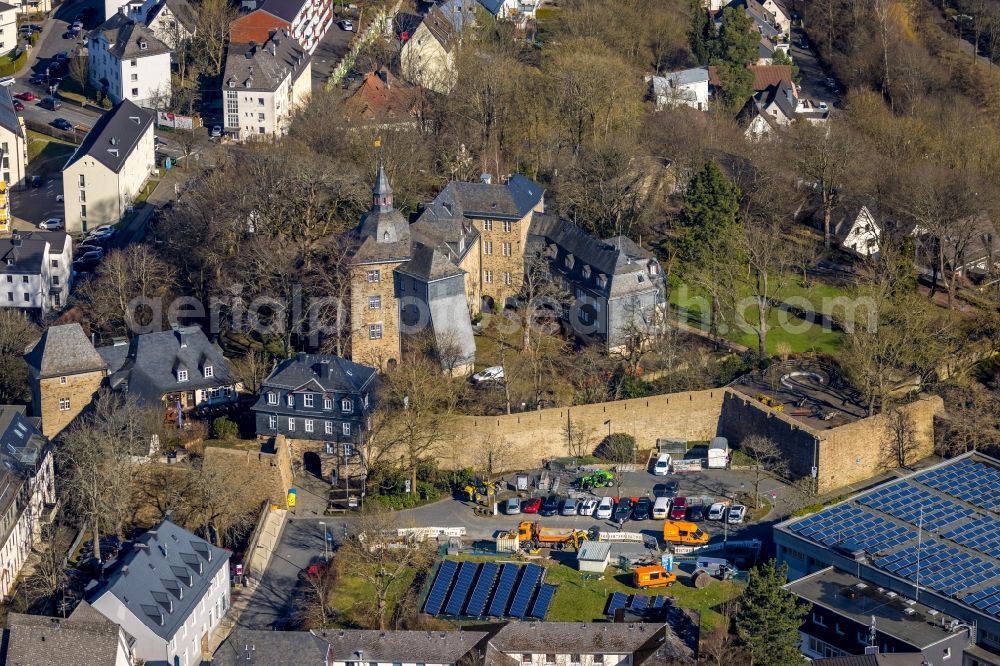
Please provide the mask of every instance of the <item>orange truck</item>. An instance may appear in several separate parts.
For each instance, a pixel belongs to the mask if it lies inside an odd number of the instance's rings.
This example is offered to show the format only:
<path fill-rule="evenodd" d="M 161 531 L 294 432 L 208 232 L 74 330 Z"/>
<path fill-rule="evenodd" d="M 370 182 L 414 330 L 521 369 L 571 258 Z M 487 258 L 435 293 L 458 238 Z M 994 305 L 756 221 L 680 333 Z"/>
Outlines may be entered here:
<path fill-rule="evenodd" d="M 643 589 L 659 587 L 668 587 L 673 585 L 677 579 L 676 574 L 669 572 L 663 567 L 659 565 L 636 567 L 634 570 L 633 582 L 634 586 Z"/>
<path fill-rule="evenodd" d="M 570 545 L 578 549 L 582 541 L 588 540 L 587 531 L 570 528 L 551 528 L 543 527 L 537 522 L 525 521 L 520 523 L 518 530 L 518 540 L 522 547 L 529 548 L 546 547 L 560 549 Z"/>
<path fill-rule="evenodd" d="M 709 539 L 708 533 L 700 529 L 696 523 L 685 521 L 671 521 L 669 520 L 664 522 L 663 533 L 663 538 L 665 542 L 677 544 L 690 545 L 703 545 L 708 543 Z"/>

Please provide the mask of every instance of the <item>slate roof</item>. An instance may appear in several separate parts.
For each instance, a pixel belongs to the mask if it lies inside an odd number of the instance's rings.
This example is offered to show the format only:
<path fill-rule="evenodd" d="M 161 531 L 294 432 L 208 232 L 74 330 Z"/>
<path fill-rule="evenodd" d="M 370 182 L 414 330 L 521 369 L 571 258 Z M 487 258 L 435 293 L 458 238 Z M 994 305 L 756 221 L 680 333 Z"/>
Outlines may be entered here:
<path fill-rule="evenodd" d="M 493 16 L 498 16 L 503 8 L 504 0 L 477 0 L 482 7 Z"/>
<path fill-rule="evenodd" d="M 10 86 L 4 86 L 2 92 L 0 92 L 0 126 L 10 131 L 19 137 L 24 138 L 24 131 L 19 118 L 14 108 L 14 101 L 12 95 Z M 0 11 L 4 11 L 1 7 Z"/>
<path fill-rule="evenodd" d="M 621 236 L 599 240 L 572 223 L 555 215 L 544 214 L 534 216 L 529 232 L 529 242 L 534 252 L 543 252 L 553 243 L 557 249 L 557 255 L 553 259 L 552 267 L 564 275 L 568 280 L 593 292 L 612 298 L 631 293 L 647 291 L 654 286 L 648 275 L 649 262 L 654 260 L 653 254 L 639 247 L 629 237 Z M 598 278 L 602 273 L 607 279 L 606 285 L 601 288 Z M 570 253 L 573 257 L 573 266 L 566 266 L 566 257 Z M 584 266 L 590 267 L 590 276 L 584 275 Z"/>
<path fill-rule="evenodd" d="M 5 663 L 11 666 L 51 666 L 56 665 L 89 666 L 115 666 L 119 643 L 119 626 L 107 620 L 93 621 L 77 619 L 72 616 L 68 619 L 10 613 L 8 617 L 4 637 Z"/>
<path fill-rule="evenodd" d="M 12 11 L 16 11 L 18 8 L 13 5 L 4 2 L 0 2 L 0 12 Z"/>
<path fill-rule="evenodd" d="M 689 648 L 675 636 L 670 628 L 658 623 L 635 622 L 631 623 L 532 622 L 510 622 L 496 633 L 488 645 L 506 654 L 529 653 L 638 654 L 635 663 L 643 663 L 656 648 L 669 653 L 673 658 L 679 660 L 691 659 L 692 654 Z"/>
<path fill-rule="evenodd" d="M 410 260 L 400 265 L 396 270 L 400 272 L 427 282 L 463 275 L 465 271 L 458 267 L 445 252 L 430 246 L 415 242 Z"/>
<path fill-rule="evenodd" d="M 357 651 L 363 652 L 364 660 L 369 662 L 452 663 L 467 655 L 485 641 L 489 634 L 473 631 L 390 631 L 367 630 L 331 630 L 314 632 L 316 636 L 328 642 L 330 646 L 329 662 L 357 661 Z"/>
<path fill-rule="evenodd" d="M 266 387 L 294 390 L 314 382 L 322 390 L 332 393 L 356 393 L 364 391 L 377 372 L 374 368 L 356 363 L 334 355 L 300 353 L 293 357 L 282 361 L 261 384 Z"/>
<path fill-rule="evenodd" d="M 193 609 L 209 591 L 209 584 L 220 569 L 228 565 L 229 555 L 227 551 L 217 547 L 173 523 L 168 518 L 135 540 L 135 545 L 116 562 L 105 583 L 96 589 L 89 597 L 91 605 L 106 594 L 111 594 L 154 634 L 166 640 L 171 640 Z"/>
<path fill-rule="evenodd" d="M 528 214 L 541 200 L 544 194 L 544 187 L 517 173 L 504 184 L 490 184 L 479 182 L 469 182 L 451 181 L 436 197 L 433 204 L 451 211 L 451 215 L 473 218 L 481 218 L 519 220 Z"/>
<path fill-rule="evenodd" d="M 102 33 L 109 45 L 109 53 L 119 61 L 128 59 L 146 57 L 164 53 L 170 53 L 172 49 L 156 37 L 154 32 L 141 23 L 130 18 L 120 11 L 111 17 L 98 27 L 90 34 L 92 39 Z M 147 48 L 141 48 L 140 42 L 144 42 Z"/>
<path fill-rule="evenodd" d="M 423 23 L 427 28 L 434 39 L 440 43 L 446 52 L 450 52 L 457 43 L 459 33 L 450 19 L 438 5 L 433 5 L 424 18 Z"/>
<path fill-rule="evenodd" d="M 310 57 L 297 41 L 285 29 L 276 31 L 264 44 L 242 43 L 231 43 L 227 53 L 223 80 L 225 87 L 256 91 L 275 91 L 288 76 L 295 79 L 309 63 Z"/>
<path fill-rule="evenodd" d="M 475 226 L 461 216 L 457 216 L 450 210 L 440 203 L 431 202 L 423 207 L 417 219 L 411 225 L 411 234 L 415 241 L 445 251 L 458 262 L 471 250 L 479 233 Z"/>
<path fill-rule="evenodd" d="M 237 627 L 222 643 L 213 655 L 212 666 L 241 666 L 254 665 L 279 666 L 321 666 L 327 663 L 326 659 L 328 648 L 327 642 L 307 631 L 256 631 Z"/>
<path fill-rule="evenodd" d="M 761 103 L 762 108 L 767 109 L 774 105 L 790 120 L 796 118 L 796 112 L 797 102 L 794 90 L 790 84 L 784 81 L 774 86 L 770 86 L 763 91 L 759 92 L 756 96 Z"/>
<path fill-rule="evenodd" d="M 927 663 L 924 654 L 916 651 L 909 653 L 884 653 L 856 655 L 821 659 L 813 659 L 810 663 L 814 666 L 921 666 Z"/>
<path fill-rule="evenodd" d="M 0 274 L 40 274 L 43 264 L 48 258 L 48 253 L 61 254 L 70 238 L 65 232 L 59 231 L 46 232 L 42 231 L 16 231 L 9 236 L 0 238 Z"/>
<path fill-rule="evenodd" d="M 6 462 L 11 462 L 29 475 L 34 473 L 38 464 L 43 458 L 48 446 L 48 440 L 40 431 L 40 418 L 25 416 L 25 406 L 4 405 L 0 407 L 0 457 Z"/>
<path fill-rule="evenodd" d="M 306 0 L 265 0 L 259 8 L 259 9 L 292 23 L 306 2 Z"/>
<path fill-rule="evenodd" d="M 146 132 L 153 124 L 154 116 L 152 112 L 139 107 L 129 100 L 125 98 L 109 112 L 100 117 L 63 169 L 65 169 L 86 155 L 91 157 L 115 173 L 120 172 Z"/>
<path fill-rule="evenodd" d="M 373 204 L 369 212 L 364 215 L 357 230 L 357 234 L 361 242 L 353 257 L 359 263 L 409 259 L 411 252 L 411 240 L 408 220 L 392 205 L 392 191 L 387 174 L 380 163 L 373 188 Z"/>
<path fill-rule="evenodd" d="M 128 393 L 138 396 L 141 401 L 157 405 L 161 404 L 164 395 L 176 391 L 186 391 L 231 385 L 236 382 L 227 362 L 219 348 L 210 342 L 198 325 L 171 330 L 137 335 L 128 343 L 120 343 L 96 349 L 109 367 L 111 387 L 116 388 L 126 385 Z M 188 380 L 177 381 L 177 369 L 188 369 Z M 204 377 L 203 368 L 212 365 L 212 376 Z"/>
<path fill-rule="evenodd" d="M 51 326 L 44 331 L 40 339 L 26 352 L 25 361 L 40 379 L 104 370 L 108 365 L 95 349 L 79 323 L 71 323 L 62 325 Z"/>

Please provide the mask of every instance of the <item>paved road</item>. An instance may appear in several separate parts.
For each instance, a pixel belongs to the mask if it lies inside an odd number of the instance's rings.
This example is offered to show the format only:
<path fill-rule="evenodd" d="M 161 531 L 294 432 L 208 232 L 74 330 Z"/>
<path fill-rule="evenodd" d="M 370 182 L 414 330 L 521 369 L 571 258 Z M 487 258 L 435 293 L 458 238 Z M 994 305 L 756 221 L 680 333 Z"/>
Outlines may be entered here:
<path fill-rule="evenodd" d="M 350 49 L 350 43 L 355 35 L 353 31 L 349 32 L 342 29 L 335 20 L 322 40 L 318 45 L 312 57 L 312 80 L 314 88 L 322 88 L 330 77 L 336 65 Z"/>
<path fill-rule="evenodd" d="M 800 27 L 793 27 L 792 32 L 792 44 L 790 49 L 793 61 L 799 67 L 800 77 L 799 88 L 804 96 L 817 102 L 826 102 L 832 106 L 839 103 L 839 97 L 830 91 L 825 84 L 825 80 L 828 75 L 814 50 L 805 50 L 799 47 L 801 36 L 806 33 Z"/>

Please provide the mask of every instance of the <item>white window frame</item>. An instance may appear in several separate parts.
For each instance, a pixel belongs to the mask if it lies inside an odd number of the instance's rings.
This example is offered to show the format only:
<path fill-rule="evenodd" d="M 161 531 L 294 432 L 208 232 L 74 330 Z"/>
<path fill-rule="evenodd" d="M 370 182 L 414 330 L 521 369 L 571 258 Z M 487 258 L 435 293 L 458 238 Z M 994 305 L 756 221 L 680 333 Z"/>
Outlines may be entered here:
<path fill-rule="evenodd" d="M 333 421 L 324 421 L 324 430 L 326 435 L 332 435 L 334 431 L 333 428 Z"/>
<path fill-rule="evenodd" d="M 66 397 L 59 399 L 59 411 L 69 411 L 71 405 L 70 398 Z"/>
<path fill-rule="evenodd" d="M 277 430 L 277 415 L 269 415 L 268 419 L 269 421 L 269 430 Z"/>
<path fill-rule="evenodd" d="M 369 340 L 378 340 L 382 339 L 382 323 L 374 323 L 369 325 Z"/>
<path fill-rule="evenodd" d="M 304 406 L 311 409 L 314 405 L 314 395 L 310 393 L 305 393 L 303 396 Z"/>
<path fill-rule="evenodd" d="M 345 436 L 350 436 L 351 434 L 351 425 L 349 422 L 346 422 L 342 423 L 342 434 Z"/>
<path fill-rule="evenodd" d="M 329 397 L 325 397 L 324 400 L 324 409 L 327 410 L 332 410 L 333 408 L 333 399 Z"/>
<path fill-rule="evenodd" d="M 204 367 L 204 377 L 208 378 L 214 376 L 214 367 L 210 365 L 208 365 Z"/>
<path fill-rule="evenodd" d="M 185 369 L 179 369 L 177 373 L 177 378 L 178 382 L 184 382 L 188 381 L 188 371 Z"/>
<path fill-rule="evenodd" d="M 286 396 L 286 405 L 290 407 L 294 407 L 294 394 L 290 393 L 289 392 Z"/>
<path fill-rule="evenodd" d="M 343 398 L 341 401 L 341 412 L 352 412 L 354 408 L 353 407 L 353 400 L 349 398 Z"/>
<path fill-rule="evenodd" d="M 304 424 L 304 431 L 308 433 L 314 432 L 314 421 L 311 419 L 305 419 Z"/>
<path fill-rule="evenodd" d="M 370 295 L 368 298 L 368 308 L 371 310 L 376 310 L 381 309 L 381 295 Z"/>
<path fill-rule="evenodd" d="M 278 405 L 278 394 L 272 391 L 268 391 L 267 396 L 267 405 Z"/>
<path fill-rule="evenodd" d="M 287 424 L 289 433 L 290 432 L 294 432 L 295 430 L 295 418 L 293 417 L 288 417 Z"/>

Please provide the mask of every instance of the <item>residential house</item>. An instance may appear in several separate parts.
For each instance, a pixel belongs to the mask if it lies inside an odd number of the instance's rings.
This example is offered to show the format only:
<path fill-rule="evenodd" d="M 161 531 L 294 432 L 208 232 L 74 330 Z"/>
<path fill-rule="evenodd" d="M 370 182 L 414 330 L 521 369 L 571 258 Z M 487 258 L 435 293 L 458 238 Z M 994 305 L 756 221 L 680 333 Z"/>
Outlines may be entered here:
<path fill-rule="evenodd" d="M 127 16 L 123 9 L 88 35 L 89 80 L 96 89 L 103 91 L 116 104 L 126 99 L 141 107 L 158 109 L 169 103 L 171 92 L 171 65 L 172 49 L 157 37 L 154 30 Z"/>
<path fill-rule="evenodd" d="M 198 17 L 196 12 L 187 0 L 146 0 L 140 5 L 128 5 L 130 18 L 142 24 L 151 31 L 156 38 L 170 48 L 174 52 L 186 42 L 190 41 L 195 35 Z"/>
<path fill-rule="evenodd" d="M 47 13 L 52 10 L 52 0 L 17 0 L 13 5 L 19 14 L 34 14 Z"/>
<path fill-rule="evenodd" d="M 91 606 L 134 638 L 133 654 L 148 666 L 190 666 L 201 663 L 203 645 L 219 625 L 230 605 L 229 552 L 174 524 L 169 517 L 134 540 L 134 545 L 123 553 L 106 574 L 106 578 L 87 598 Z"/>
<path fill-rule="evenodd" d="M 491 16 L 495 19 L 510 18 L 514 17 L 517 13 L 521 3 L 516 0 L 477 0 L 479 6 Z M 525 4 L 534 7 L 534 2 Z"/>
<path fill-rule="evenodd" d="M 819 658 L 810 660 L 813 666 L 925 666 L 926 662 L 920 653 L 884 653 L 870 650 L 862 654 L 855 653 L 844 657 Z"/>
<path fill-rule="evenodd" d="M 14 110 L 14 101 L 11 95 L 11 87 L 3 87 L 0 91 L 0 150 L 3 182 L 11 188 L 18 189 L 24 187 L 28 159 L 26 133 L 23 118 Z M 9 214 L 9 206 L 2 207 L 5 214 Z M 8 224 L 8 220 L 0 220 L 1 224 Z"/>
<path fill-rule="evenodd" d="M 155 169 L 154 116 L 152 112 L 140 108 L 128 100 L 122 100 L 114 109 L 100 117 L 63 169 L 64 216 L 67 232 L 85 232 L 104 224 L 115 224 L 125 215 Z"/>
<path fill-rule="evenodd" d="M 84 601 L 66 618 L 51 617 L 13 613 L 8 615 L 0 653 L 0 666 L 50 666 L 58 664 L 77 666 L 132 666 L 136 663 L 132 653 L 133 639 L 118 625 L 104 617 Z"/>
<path fill-rule="evenodd" d="M 796 120 L 814 123 L 825 122 L 829 117 L 829 110 L 810 101 L 799 97 L 793 83 L 781 81 L 780 82 L 752 95 L 737 116 L 737 122 L 742 126 L 748 139 L 759 140 L 771 134 L 774 130 L 786 127 Z"/>
<path fill-rule="evenodd" d="M 353 121 L 392 129 L 415 128 L 421 125 L 421 108 L 422 88 L 408 84 L 392 75 L 385 67 L 378 71 L 366 74 L 360 86 L 351 93 L 346 102 L 347 112 Z"/>
<path fill-rule="evenodd" d="M 37 342 L 29 348 L 24 357 L 29 370 L 32 398 L 32 415 L 41 418 L 41 431 L 47 437 L 55 437 L 88 407 L 107 376 L 107 364 L 94 348 L 90 340 L 78 323 L 48 326 Z"/>
<path fill-rule="evenodd" d="M 17 21 L 18 8 L 11 4 L 0 2 L 0 53 L 7 53 L 18 46 Z"/>
<path fill-rule="evenodd" d="M 48 313 L 66 306 L 72 279 L 72 238 L 62 231 L 14 231 L 8 236 L 0 238 L 0 307 L 11 307 Z"/>
<path fill-rule="evenodd" d="M 632 666 L 693 663 L 694 652 L 691 646 L 682 641 L 667 624 L 644 622 L 613 623 L 554 622 L 509 622 L 487 641 L 486 666 L 499 666 L 513 663 L 525 666 L 603 666 Z"/>
<path fill-rule="evenodd" d="M 234 403 L 241 388 L 220 349 L 208 339 L 199 326 L 190 326 L 137 335 L 130 340 L 117 340 L 113 345 L 98 347 L 97 351 L 108 367 L 110 387 L 137 396 L 142 403 L 163 408 L 168 422 L 180 421 L 184 413 L 197 409 L 209 409 Z"/>
<path fill-rule="evenodd" d="M 364 463 L 362 459 L 365 437 L 370 427 L 370 416 L 375 406 L 376 370 L 336 356 L 300 353 L 282 361 L 262 383 L 259 397 L 253 407 L 257 435 L 265 437 L 280 434 L 293 441 L 296 457 L 302 457 L 306 470 L 328 480 L 335 471 L 338 477 L 345 478 L 360 472 Z"/>
<path fill-rule="evenodd" d="M 778 26 L 784 35 L 791 35 L 791 13 L 786 4 L 785 0 L 764 0 L 760 4 Z"/>
<path fill-rule="evenodd" d="M 578 338 L 592 344 L 600 344 L 607 352 L 616 352 L 636 344 L 644 344 L 660 330 L 665 320 L 665 279 L 654 255 L 623 235 L 602 240 L 596 239 L 569 221 L 554 215 L 538 215 L 530 228 L 528 257 L 545 262 L 553 280 L 572 295 L 572 303 L 564 308 L 563 319 Z"/>
<path fill-rule="evenodd" d="M 790 86 L 793 82 L 791 65 L 758 65 L 754 64 L 747 67 L 754 74 L 752 89 L 755 94 L 784 82 Z M 721 81 L 715 66 L 709 66 L 709 91 L 713 94 L 721 88 Z"/>
<path fill-rule="evenodd" d="M 52 508 L 56 502 L 52 454 L 49 442 L 39 428 L 39 419 L 25 416 L 25 406 L 0 405 L 0 498 L 0 536 L 2 542 L 0 556 L 0 600 L 6 600 L 12 592 L 20 572 L 34 545 L 40 541 L 43 524 L 51 521 Z"/>
<path fill-rule="evenodd" d="M 226 104 L 225 130 L 228 135 L 244 140 L 256 137 L 285 135 L 290 124 L 293 111 L 305 103 L 311 92 L 311 60 L 309 55 L 285 29 L 275 31 L 262 43 L 231 43 L 228 50 L 223 78 L 223 96 Z"/>
<path fill-rule="evenodd" d="M 217 649 L 212 660 L 213 666 L 242 666 L 248 663 L 266 664 L 270 666 L 346 666 L 363 662 L 368 666 L 390 666 L 403 663 L 430 666 L 472 666 L 483 663 L 487 633 L 478 631 L 428 631 L 326 630 L 283 632 L 245 630 L 238 627 Z"/>
<path fill-rule="evenodd" d="M 665 76 L 653 76 L 647 78 L 651 87 L 651 95 L 657 110 L 667 106 L 674 106 L 685 105 L 703 111 L 707 111 L 709 98 L 709 75 L 707 67 L 698 67 L 670 73 Z"/>
<path fill-rule="evenodd" d="M 949 621 L 941 622 L 937 617 L 940 613 L 929 607 L 867 583 L 852 575 L 831 567 L 822 570 L 789 583 L 786 588 L 797 596 L 800 603 L 809 606 L 809 613 L 800 628 L 801 650 L 810 659 L 845 657 L 865 652 L 870 647 L 880 653 L 914 653 L 920 656 L 924 663 L 941 664 L 953 659 L 957 663 L 963 650 L 974 643 L 971 627 L 963 624 L 954 628 Z"/>
<path fill-rule="evenodd" d="M 460 39 L 460 29 L 440 5 L 434 5 L 426 14 L 420 24 L 402 47 L 400 53 L 400 65 L 403 78 L 410 82 L 439 93 L 448 94 L 455 86 L 454 54 Z M 463 9 L 456 12 L 458 16 L 464 16 L 468 9 Z"/>
<path fill-rule="evenodd" d="M 855 215 L 851 215 L 847 209 L 840 209 L 836 211 L 832 232 L 839 246 L 843 249 L 863 257 L 875 256 L 879 254 L 882 231 L 867 206 L 862 205 Z M 822 210 L 816 212 L 818 226 L 822 229 Z"/>
<path fill-rule="evenodd" d="M 298 42 L 307 54 L 311 55 L 326 34 L 333 22 L 332 0 L 264 0 L 260 7 L 235 20 L 231 27 L 230 42 L 238 44 L 263 43 L 273 32 L 283 29 Z"/>

